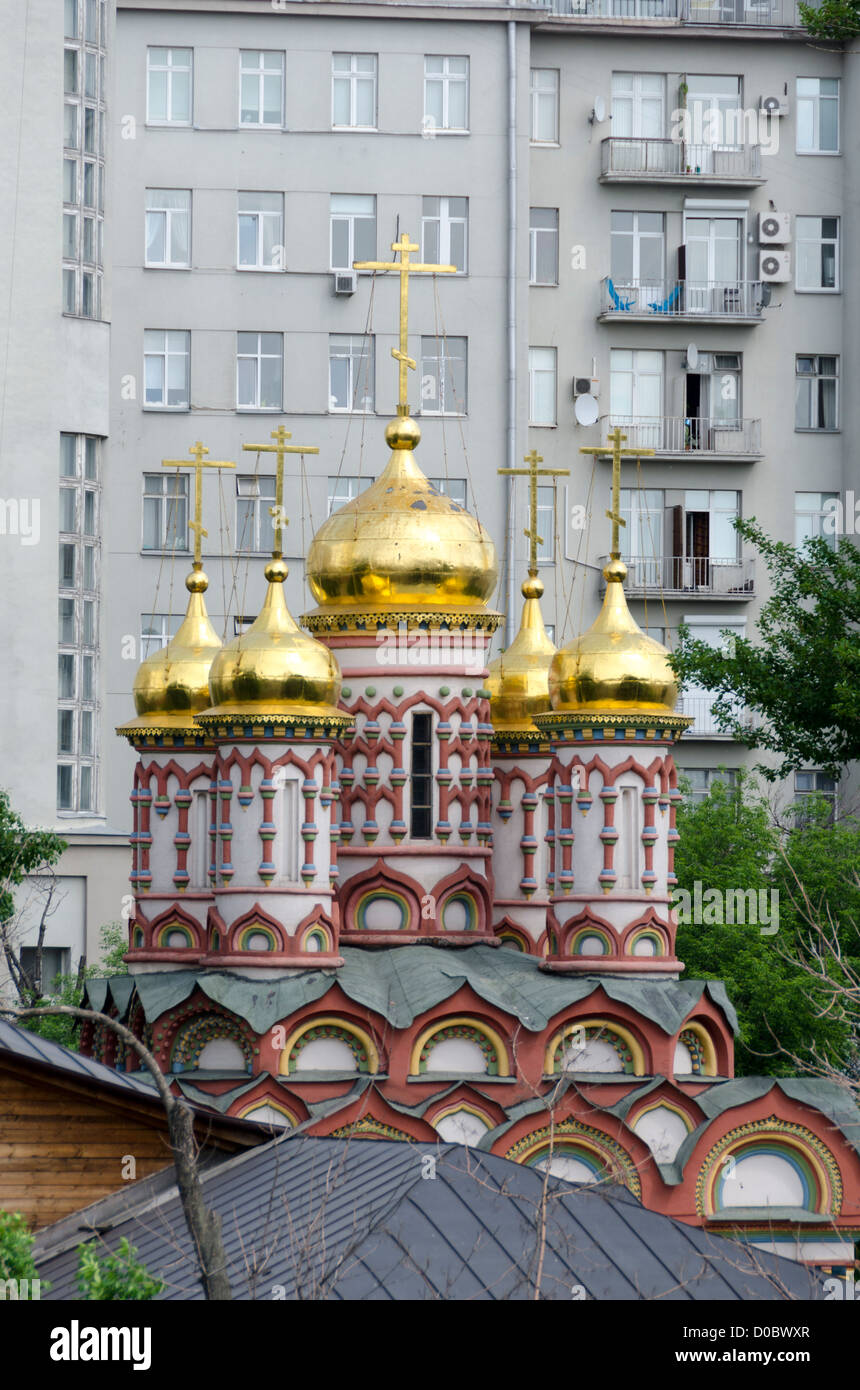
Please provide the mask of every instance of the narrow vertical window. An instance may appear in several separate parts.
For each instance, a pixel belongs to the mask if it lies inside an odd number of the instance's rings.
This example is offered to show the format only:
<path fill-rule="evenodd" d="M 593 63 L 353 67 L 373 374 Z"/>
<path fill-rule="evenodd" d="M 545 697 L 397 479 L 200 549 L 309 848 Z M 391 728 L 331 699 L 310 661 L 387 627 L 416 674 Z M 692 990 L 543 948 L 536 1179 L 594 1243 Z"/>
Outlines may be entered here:
<path fill-rule="evenodd" d="M 432 714 L 423 712 L 412 715 L 411 765 L 411 836 L 416 839 L 432 839 L 433 790 Z"/>

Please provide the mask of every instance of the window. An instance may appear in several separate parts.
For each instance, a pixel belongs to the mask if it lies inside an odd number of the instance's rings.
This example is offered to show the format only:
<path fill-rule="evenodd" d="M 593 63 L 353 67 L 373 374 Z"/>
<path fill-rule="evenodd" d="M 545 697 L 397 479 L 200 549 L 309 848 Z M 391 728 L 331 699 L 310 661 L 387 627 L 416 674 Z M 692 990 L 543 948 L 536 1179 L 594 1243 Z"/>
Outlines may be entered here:
<path fill-rule="evenodd" d="M 284 53 L 244 49 L 240 54 L 240 104 L 239 121 L 242 126 L 282 127 L 283 122 L 284 96 Z"/>
<path fill-rule="evenodd" d="M 237 337 L 237 409 L 280 410 L 282 403 L 283 364 L 283 337 L 282 333 L 258 332 L 238 332 Z"/>
<path fill-rule="evenodd" d="M 448 337 L 444 339 L 429 336 L 421 338 L 421 409 L 423 414 L 465 414 L 467 407 L 467 339 L 463 337 Z"/>
<path fill-rule="evenodd" d="M 59 540 L 57 775 L 57 809 L 61 812 L 93 813 L 96 808 L 97 711 L 99 610 L 100 486 L 98 440 L 92 436 L 65 434 L 60 435 Z"/>
<path fill-rule="evenodd" d="M 665 79 L 664 74 L 628 72 L 614 72 L 612 76 L 611 129 L 613 137 L 651 138 L 662 139 L 665 131 Z"/>
<path fill-rule="evenodd" d="M 80 148 L 79 116 L 79 105 L 67 102 L 64 106 L 64 147 L 76 150 Z"/>
<path fill-rule="evenodd" d="M 343 195 L 333 194 L 331 198 L 330 217 L 331 247 L 331 269 L 336 270 L 351 269 L 354 261 L 374 260 L 376 253 L 376 195 Z"/>
<path fill-rule="evenodd" d="M 839 360 L 837 356 L 815 356 L 796 356 L 796 391 L 795 424 L 796 430 L 832 431 L 838 429 L 838 372 Z"/>
<path fill-rule="evenodd" d="M 369 477 L 341 475 L 336 477 L 330 476 L 328 480 L 327 515 L 329 515 L 357 497 L 373 480 Z"/>
<path fill-rule="evenodd" d="M 529 282 L 534 285 L 556 285 L 558 281 L 558 261 L 559 223 L 558 208 L 530 208 L 529 251 L 530 259 Z"/>
<path fill-rule="evenodd" d="M 357 411 L 372 412 L 375 407 L 374 339 L 371 335 L 329 335 L 330 394 L 329 407 L 331 411 Z"/>
<path fill-rule="evenodd" d="M 79 15 L 77 0 L 64 0 L 64 33 L 66 37 L 76 37 L 78 33 L 78 13 Z"/>
<path fill-rule="evenodd" d="M 424 106 L 424 128 L 436 131 L 465 131 L 468 127 L 469 57 L 425 56 Z"/>
<path fill-rule="evenodd" d="M 836 153 L 839 149 L 839 78 L 805 78 L 797 77 L 797 106 L 796 149 L 797 153 Z"/>
<path fill-rule="evenodd" d="M 534 347 L 529 349 L 529 425 L 556 425 L 557 380 L 557 352 L 556 348 Z"/>
<path fill-rule="evenodd" d="M 333 53 L 332 58 L 332 123 L 334 127 L 372 129 L 376 127 L 377 86 L 377 58 L 375 54 L 361 54 Z"/>
<path fill-rule="evenodd" d="M 159 613 L 141 615 L 140 657 L 141 661 L 146 660 L 149 656 L 165 647 L 178 630 L 183 618 L 181 614 L 170 614 Z"/>
<path fill-rule="evenodd" d="M 190 404 L 190 333 L 186 331 L 170 330 L 144 330 L 144 361 L 145 405 L 151 408 L 188 409 Z"/>
<path fill-rule="evenodd" d="M 77 94 L 79 89 L 79 54 L 77 49 L 67 47 L 64 51 L 64 91 L 68 94 Z"/>
<path fill-rule="evenodd" d="M 143 513 L 143 550 L 170 550 L 185 551 L 189 550 L 188 528 L 189 475 L 178 472 L 172 473 L 165 471 L 161 473 L 144 475 Z"/>
<path fill-rule="evenodd" d="M 680 776 L 689 783 L 688 801 L 694 805 L 700 804 L 707 799 L 713 786 L 719 783 L 729 788 L 734 788 L 736 780 L 736 773 L 734 769 L 718 768 L 683 768 Z"/>
<path fill-rule="evenodd" d="M 71 950 L 67 947 L 42 947 L 41 956 L 41 973 L 38 982 L 35 977 L 37 947 L 22 947 L 20 949 L 20 965 L 35 988 L 38 984 L 37 992 L 50 994 L 55 992 L 55 986 L 58 982 L 58 977 L 69 974 Z"/>
<path fill-rule="evenodd" d="M 836 543 L 836 527 L 834 519 L 839 513 L 836 504 L 840 501 L 838 492 L 795 492 L 795 546 L 801 546 L 808 539 L 819 536 L 826 537 L 834 547 Z"/>
<path fill-rule="evenodd" d="M 238 192 L 238 267 L 242 269 L 279 270 L 284 268 L 283 241 L 284 202 L 282 193 L 262 192 Z"/>
<path fill-rule="evenodd" d="M 664 275 L 664 217 L 662 213 L 626 211 L 612 211 L 611 216 L 611 274 L 616 285 L 645 284 L 656 288 L 662 286 Z"/>
<path fill-rule="evenodd" d="M 276 478 L 272 475 L 241 475 L 236 477 L 236 549 L 242 552 L 259 552 L 271 549 L 273 541 L 273 519 L 271 513 L 276 497 Z"/>
<path fill-rule="evenodd" d="M 641 422 L 652 424 L 656 433 L 658 428 L 655 422 L 662 413 L 663 379 L 663 352 L 651 350 L 610 349 L 610 410 L 613 424 Z M 649 448 L 649 441 L 641 437 L 641 430 L 637 435 L 637 441 Z"/>
<path fill-rule="evenodd" d="M 709 159 L 713 147 L 724 150 L 742 148 L 743 130 L 741 119 L 741 83 L 738 75 L 688 74 L 686 78 L 687 86 L 686 105 L 691 119 L 693 139 L 698 149 L 694 159 L 701 172 L 713 172 L 713 167 Z"/>
<path fill-rule="evenodd" d="M 538 564 L 553 564 L 555 560 L 555 533 L 556 529 L 555 508 L 556 494 L 553 485 L 545 485 L 537 487 L 537 528 L 540 539 L 537 548 Z"/>
<path fill-rule="evenodd" d="M 147 51 L 147 123 L 190 125 L 192 113 L 192 48 L 172 48 L 150 47 Z"/>
<path fill-rule="evenodd" d="M 532 143 L 557 144 L 559 139 L 559 71 L 554 69 L 540 69 L 532 68 L 530 74 L 530 139 Z"/>
<path fill-rule="evenodd" d="M 664 521 L 664 489 L 622 488 L 620 492 L 620 514 L 626 523 L 620 530 L 621 553 L 623 558 L 632 568 L 631 583 L 656 585 L 660 582 Z"/>
<path fill-rule="evenodd" d="M 796 245 L 797 249 L 796 290 L 839 290 L 839 217 L 796 216 Z"/>
<path fill-rule="evenodd" d="M 431 264 L 454 264 L 462 275 L 467 272 L 468 244 L 468 199 L 461 197 L 431 197 L 425 196 L 422 201 L 422 253 L 424 261 Z"/>
<path fill-rule="evenodd" d="M 428 480 L 437 490 L 442 495 L 448 497 L 464 509 L 467 504 L 467 480 L 463 478 L 429 478 Z"/>
<path fill-rule="evenodd" d="M 191 190 L 146 189 L 146 227 L 145 265 L 149 267 L 172 268 L 190 268 L 191 230 Z"/>
<path fill-rule="evenodd" d="M 836 810 L 836 782 L 832 777 L 820 771 L 803 771 L 795 773 L 795 815 L 796 823 L 802 825 L 812 819 L 811 804 L 814 799 L 821 799 L 829 805 L 829 821 L 833 820 Z"/>
<path fill-rule="evenodd" d="M 412 714 L 411 763 L 410 789 L 411 793 L 411 836 L 415 839 L 432 839 L 433 788 L 432 714 L 423 712 Z"/>

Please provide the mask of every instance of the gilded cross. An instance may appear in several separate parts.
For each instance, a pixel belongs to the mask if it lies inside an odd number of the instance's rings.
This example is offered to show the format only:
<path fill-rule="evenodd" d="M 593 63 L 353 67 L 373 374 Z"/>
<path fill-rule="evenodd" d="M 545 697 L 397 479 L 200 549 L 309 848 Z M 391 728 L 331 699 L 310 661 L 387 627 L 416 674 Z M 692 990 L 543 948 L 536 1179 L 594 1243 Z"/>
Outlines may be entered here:
<path fill-rule="evenodd" d="M 263 453 L 273 452 L 276 456 L 276 489 L 275 504 L 268 510 L 274 521 L 274 544 L 273 555 L 277 558 L 281 557 L 283 549 L 283 527 L 288 524 L 283 505 L 284 463 L 286 454 L 319 454 L 319 446 L 307 446 L 289 445 L 286 441 L 292 438 L 291 433 L 281 424 L 270 436 L 276 442 L 272 444 L 242 444 L 242 450 Z"/>
<path fill-rule="evenodd" d="M 604 514 L 612 523 L 611 557 L 615 560 L 620 559 L 619 527 L 626 526 L 626 521 L 620 516 L 620 474 L 622 458 L 650 456 L 655 455 L 655 450 L 650 448 L 623 449 L 622 445 L 628 436 L 617 426 L 608 432 L 606 445 L 580 446 L 580 452 L 598 457 L 612 457 L 612 494 L 611 509 Z"/>
<path fill-rule="evenodd" d="M 392 253 L 400 253 L 400 260 L 389 263 L 372 261 L 352 263 L 355 270 L 397 270 L 400 276 L 400 309 L 399 348 L 391 350 L 392 356 L 399 364 L 399 395 L 398 414 L 404 416 L 409 414 L 408 397 L 408 369 L 416 369 L 416 361 L 408 356 L 408 287 L 409 275 L 416 273 L 456 273 L 458 267 L 451 265 L 418 263 L 410 260 L 411 253 L 420 251 L 419 245 L 410 241 L 408 234 L 404 232 L 398 241 L 391 244 Z"/>
<path fill-rule="evenodd" d="M 537 574 L 537 546 L 543 543 L 543 538 L 539 536 L 537 528 L 538 498 L 538 478 L 544 477 L 568 476 L 570 470 L 565 468 L 538 468 L 544 459 L 533 448 L 523 459 L 530 466 L 525 469 L 515 469 L 501 468 L 497 470 L 500 475 L 529 477 L 529 526 L 523 533 L 530 541 L 529 560 L 529 575 L 534 578 Z"/>
<path fill-rule="evenodd" d="M 198 441 L 188 451 L 194 461 L 166 459 L 162 460 L 162 466 L 174 468 L 178 471 L 182 469 L 193 469 L 195 473 L 195 487 L 194 518 L 187 523 L 194 536 L 194 564 L 198 569 L 202 563 L 202 537 L 209 537 L 202 524 L 202 477 L 204 468 L 236 468 L 235 461 L 214 461 L 204 457 L 210 452 L 208 448 Z"/>

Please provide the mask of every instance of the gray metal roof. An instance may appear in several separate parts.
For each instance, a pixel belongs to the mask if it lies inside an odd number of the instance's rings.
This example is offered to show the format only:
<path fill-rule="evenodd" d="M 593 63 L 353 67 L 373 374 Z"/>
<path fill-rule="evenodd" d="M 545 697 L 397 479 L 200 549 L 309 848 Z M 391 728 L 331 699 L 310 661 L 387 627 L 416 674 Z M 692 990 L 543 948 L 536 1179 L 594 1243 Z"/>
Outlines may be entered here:
<path fill-rule="evenodd" d="M 431 1146 L 381 1140 L 311 1138 L 288 1135 L 217 1165 L 204 1176 L 206 1201 L 220 1213 L 235 1299 L 298 1299 L 371 1301 L 533 1299 L 542 1233 L 545 1247 L 539 1294 L 545 1299 L 588 1299 L 732 1300 L 807 1299 L 821 1296 L 813 1276 L 802 1266 L 684 1224 L 646 1209 L 624 1188 L 547 1180 L 544 1232 L 539 1219 L 545 1178 L 538 1170 L 456 1145 Z M 39 1274 L 52 1282 L 49 1300 L 75 1298 L 76 1244 L 98 1227 L 105 1248 L 114 1249 L 126 1235 L 150 1273 L 167 1280 L 166 1300 L 194 1300 L 202 1297 L 176 1192 L 155 1194 L 142 1183 L 139 1194 L 129 1188 L 119 1211 L 116 1196 L 89 1207 L 71 1231 L 70 1220 L 39 1233 Z"/>
<path fill-rule="evenodd" d="M 723 1012 L 731 1028 L 737 1032 L 737 1017 L 721 982 L 615 978 L 600 976 L 573 977 L 544 971 L 540 958 L 511 950 L 478 945 L 453 950 L 422 945 L 369 951 L 354 947 L 342 947 L 343 968 L 313 969 L 250 980 L 225 971 L 163 971 L 133 976 L 133 984 L 149 1022 L 179 1005 L 199 987 L 208 997 L 245 1019 L 259 1035 L 321 997 L 336 984 L 354 1001 L 376 1012 L 397 1028 L 410 1027 L 414 1019 L 468 984 L 481 998 L 515 1016 L 529 1031 L 540 1031 L 563 1009 L 602 988 L 612 1000 L 626 1004 L 670 1034 L 676 1032 L 703 995 L 707 995 Z M 122 1018 L 130 1004 L 129 976 L 98 978 L 86 982 L 87 998 L 92 1008 L 102 1009 L 109 992 Z"/>
<path fill-rule="evenodd" d="M 47 1040 L 27 1030 L 0 1019 L 0 1054 L 5 1053 L 24 1063 L 37 1063 L 60 1070 L 79 1080 L 136 1092 L 151 1100 L 156 1099 L 153 1083 L 139 1074 L 120 1072 L 111 1067 L 73 1051 L 58 1043 Z"/>

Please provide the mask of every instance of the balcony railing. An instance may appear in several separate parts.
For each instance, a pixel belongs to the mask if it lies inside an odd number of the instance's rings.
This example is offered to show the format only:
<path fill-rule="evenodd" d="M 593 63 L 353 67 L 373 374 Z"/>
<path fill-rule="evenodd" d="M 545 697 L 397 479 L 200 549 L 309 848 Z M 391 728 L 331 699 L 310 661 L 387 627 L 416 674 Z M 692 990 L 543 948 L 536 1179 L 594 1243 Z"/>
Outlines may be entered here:
<path fill-rule="evenodd" d="M 575 17 L 635 19 L 672 19 L 692 24 L 780 27 L 799 27 L 801 23 L 797 0 L 525 0 L 534 7 L 548 9 L 553 15 Z"/>
<path fill-rule="evenodd" d="M 709 319 L 758 322 L 762 320 L 762 283 L 755 281 L 699 282 L 688 280 L 647 282 L 639 280 L 621 282 L 608 277 L 602 281 L 601 316 L 643 318 L 650 320 Z"/>
<path fill-rule="evenodd" d="M 679 712 L 693 717 L 694 722 L 686 732 L 685 737 L 703 737 L 730 740 L 732 735 L 720 729 L 712 712 L 712 705 L 716 698 L 716 694 L 705 692 L 682 693 L 678 705 Z M 751 726 L 753 722 L 751 713 L 739 705 L 736 712 L 744 725 Z"/>
<path fill-rule="evenodd" d="M 651 556 L 624 556 L 628 572 L 625 588 L 632 597 L 638 594 L 655 595 L 661 593 L 666 596 L 678 595 L 686 598 L 715 597 L 722 599 L 750 599 L 754 593 L 754 559 L 750 557 L 739 560 L 704 557 Z M 606 580 L 601 576 L 601 593 L 605 588 Z M 599 561 L 604 566 L 610 557 L 605 556 Z"/>
<path fill-rule="evenodd" d="M 601 438 L 607 430 L 619 425 L 627 436 L 626 448 L 652 449 L 659 455 L 688 455 L 715 457 L 757 457 L 761 451 L 761 422 L 757 419 L 739 419 L 733 420 L 697 417 L 627 417 L 614 415 L 601 418 Z"/>
<path fill-rule="evenodd" d="M 602 140 L 602 179 L 613 180 L 644 181 L 656 180 L 665 181 L 725 183 L 750 183 L 763 182 L 761 174 L 761 147 L 757 144 L 723 147 L 713 144 L 692 144 L 679 140 L 636 137 L 608 137 Z"/>

